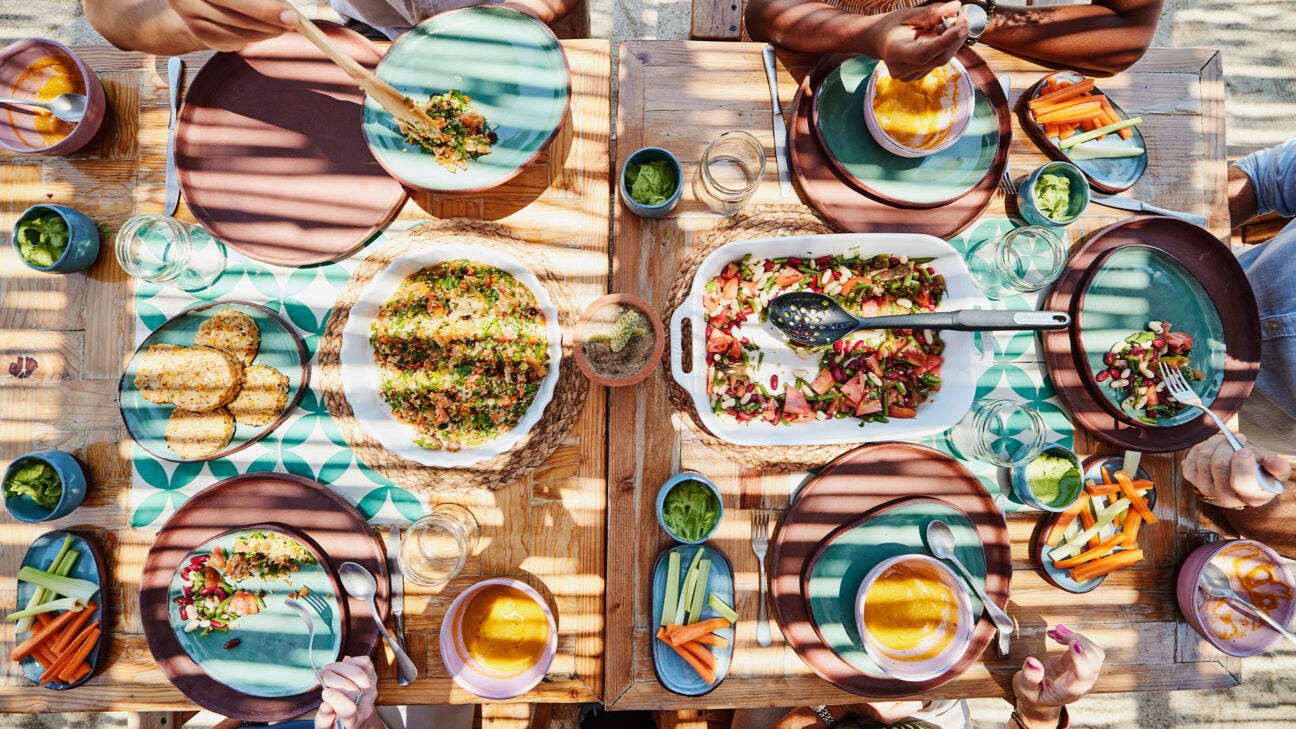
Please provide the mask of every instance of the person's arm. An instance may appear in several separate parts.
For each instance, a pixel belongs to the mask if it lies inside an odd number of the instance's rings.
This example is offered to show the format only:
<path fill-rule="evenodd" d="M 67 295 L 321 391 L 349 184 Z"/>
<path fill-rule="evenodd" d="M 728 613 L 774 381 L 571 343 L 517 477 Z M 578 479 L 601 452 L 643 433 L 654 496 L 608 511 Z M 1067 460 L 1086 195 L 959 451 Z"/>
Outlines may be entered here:
<path fill-rule="evenodd" d="M 1229 167 L 1228 186 L 1231 226 L 1235 228 L 1248 222 L 1257 216 L 1276 211 L 1284 217 L 1296 217 L 1296 138 L 1284 143 L 1250 154 Z"/>
<path fill-rule="evenodd" d="M 319 672 L 325 689 L 321 692 L 321 703 L 315 715 L 315 729 L 333 729 L 340 719 L 343 729 L 387 729 L 376 711 L 375 704 L 377 696 L 377 676 L 371 659 L 367 656 L 347 656 L 343 660 L 325 665 Z"/>
<path fill-rule="evenodd" d="M 1047 66 L 1069 68 L 1094 76 L 1109 76 L 1124 70 L 1142 57 L 1151 43 L 1165 0 L 1093 0 L 1093 4 L 1029 7 L 998 4 L 979 42 Z"/>
<path fill-rule="evenodd" d="M 533 16 L 545 23 L 546 25 L 550 25 L 566 16 L 579 4 L 580 0 L 503 0 L 502 4 Z M 495 0 L 486 0 L 483 4 L 493 4 Z"/>
<path fill-rule="evenodd" d="M 277 0 L 83 0 L 84 11 L 91 25 L 112 44 L 118 48 L 162 55 L 175 55 L 202 49 L 237 50 L 250 43 L 279 35 L 295 26 L 295 16 Z"/>
<path fill-rule="evenodd" d="M 1261 541 L 1287 556 L 1296 556 L 1296 487 L 1289 487 L 1284 493 L 1277 495 L 1261 490 L 1254 477 L 1258 457 L 1266 471 L 1283 482 L 1292 476 L 1292 466 L 1282 457 L 1259 448 L 1249 447 L 1235 453 L 1222 435 L 1217 434 L 1191 449 L 1185 457 L 1182 466 L 1184 478 L 1196 488 L 1199 498 L 1222 509 L 1225 520 L 1243 536 Z M 1245 444 L 1245 435 L 1237 434 L 1238 439 Z"/>
<path fill-rule="evenodd" d="M 1064 723 L 1062 719 L 1065 706 L 1086 695 L 1093 687 L 1100 673 L 1105 656 L 1104 650 L 1092 641 L 1062 625 L 1046 632 L 1048 636 L 1065 648 L 1063 652 L 1041 661 L 1033 657 L 1026 659 L 1022 668 L 1013 678 L 1014 711 L 1006 723 L 1006 729 L 1055 729 Z"/>
<path fill-rule="evenodd" d="M 956 16 L 959 6 L 957 1 L 873 15 L 865 15 L 842 10 L 816 0 L 749 0 L 745 13 L 747 31 L 754 39 L 766 41 L 790 50 L 815 53 L 839 52 L 862 53 L 886 61 L 889 71 L 895 78 L 906 81 L 916 80 L 953 57 L 967 38 L 967 24 L 961 18 L 946 28 L 942 18 Z"/>

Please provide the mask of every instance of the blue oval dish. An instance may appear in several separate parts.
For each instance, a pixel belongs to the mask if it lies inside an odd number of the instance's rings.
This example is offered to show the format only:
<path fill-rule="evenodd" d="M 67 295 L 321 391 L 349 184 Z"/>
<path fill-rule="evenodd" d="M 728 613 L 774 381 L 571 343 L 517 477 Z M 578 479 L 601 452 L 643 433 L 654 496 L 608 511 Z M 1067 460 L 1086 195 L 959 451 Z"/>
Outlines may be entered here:
<path fill-rule="evenodd" d="M 101 587 L 106 583 L 105 563 L 99 548 L 94 543 L 74 532 L 66 531 L 54 531 L 42 535 L 35 540 L 28 549 L 21 565 L 47 571 L 61 549 L 65 538 L 72 537 L 72 548 L 80 553 L 67 576 L 92 582 Z M 49 682 L 45 687 L 55 690 L 64 690 L 81 685 L 94 676 L 103 657 L 105 629 L 85 659 L 91 670 L 84 677 L 72 682 Z M 34 683 L 40 683 L 40 677 L 45 670 L 33 656 L 27 656 L 19 663 L 23 674 Z M 103 589 L 95 595 L 96 610 L 88 617 L 87 624 L 97 621 L 106 628 Z M 17 587 L 17 605 L 25 607 L 36 589 L 34 585 L 18 580 Z M 18 638 L 26 638 L 29 634 L 25 633 Z"/>
<path fill-rule="evenodd" d="M 69 207 L 49 204 L 32 206 L 20 215 L 12 231 L 11 242 L 14 250 L 21 261 L 31 269 L 44 272 L 67 273 L 81 271 L 93 265 L 99 254 L 100 244 L 99 232 L 94 222 L 86 215 Z M 55 214 L 63 220 L 68 229 L 69 241 L 60 258 L 48 267 L 37 266 L 29 262 L 19 253 L 18 240 L 19 227 L 28 219 Z"/>
<path fill-rule="evenodd" d="M 652 586 L 652 652 L 654 669 L 662 686 L 674 693 L 687 696 L 699 696 L 709 693 L 723 682 L 731 666 L 734 644 L 734 625 L 715 632 L 729 643 L 726 648 L 708 647 L 717 660 L 715 683 L 709 685 L 673 648 L 655 637 L 656 629 L 663 624 L 662 617 L 669 558 L 671 552 L 680 552 L 680 570 L 679 579 L 682 585 L 689 566 L 698 551 L 702 550 L 701 559 L 711 561 L 706 590 L 707 596 L 714 595 L 735 609 L 733 568 L 727 558 L 720 551 L 708 546 L 679 545 L 666 550 L 658 557 L 653 571 Z M 699 620 L 707 620 L 721 616 L 707 602 L 710 597 L 705 597 Z"/>
<path fill-rule="evenodd" d="M 47 463 L 54 469 L 63 486 L 59 502 L 53 510 L 46 509 L 38 504 L 29 496 L 25 494 L 12 498 L 5 498 L 5 505 L 10 514 L 20 521 L 31 523 L 43 522 L 60 518 L 69 514 L 83 502 L 87 488 L 87 480 L 80 464 L 72 455 L 61 451 L 49 450 L 30 453 L 14 460 L 5 471 L 3 480 L 7 482 L 10 473 L 26 461 L 35 459 Z"/>

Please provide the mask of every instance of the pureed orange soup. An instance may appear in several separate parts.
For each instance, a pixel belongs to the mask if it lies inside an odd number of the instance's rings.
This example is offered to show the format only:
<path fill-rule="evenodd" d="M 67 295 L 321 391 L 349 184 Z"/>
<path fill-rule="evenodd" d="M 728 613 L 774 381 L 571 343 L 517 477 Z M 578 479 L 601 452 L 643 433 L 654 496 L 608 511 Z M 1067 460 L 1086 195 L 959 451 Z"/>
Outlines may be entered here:
<path fill-rule="evenodd" d="M 955 635 L 958 616 L 958 605 L 956 595 L 933 566 L 918 561 L 901 561 L 883 571 L 867 592 L 863 609 L 865 626 L 871 639 L 884 653 L 905 661 L 921 661 L 937 656 L 949 647 Z"/>
<path fill-rule="evenodd" d="M 56 56 L 51 56 L 36 61 L 26 67 L 16 80 L 12 89 L 12 97 L 49 101 L 58 96 L 67 93 L 85 94 L 84 84 L 77 69 L 68 59 Z M 21 141 L 32 147 L 50 146 L 60 141 L 70 134 L 76 125 L 56 118 L 50 113 L 40 110 L 16 111 L 11 106 L 8 111 L 8 121 Z M 24 132 L 32 128 L 40 137 L 40 142 L 25 137 Z M 31 114 L 29 123 L 19 124 L 16 113 L 24 116 Z"/>
<path fill-rule="evenodd" d="M 541 658 L 549 639 L 549 621 L 543 607 L 519 589 L 506 585 L 490 585 L 475 595 L 464 610 L 461 627 L 464 648 L 470 660 L 490 672 L 505 677 L 523 672 L 535 665 Z"/>
<path fill-rule="evenodd" d="M 904 82 L 891 77 L 884 64 L 878 64 L 872 104 L 874 116 L 880 128 L 895 141 L 904 146 L 921 150 L 930 149 L 943 143 L 949 135 L 958 111 L 959 101 L 958 96 L 961 72 L 950 64 L 936 68 L 917 81 Z"/>

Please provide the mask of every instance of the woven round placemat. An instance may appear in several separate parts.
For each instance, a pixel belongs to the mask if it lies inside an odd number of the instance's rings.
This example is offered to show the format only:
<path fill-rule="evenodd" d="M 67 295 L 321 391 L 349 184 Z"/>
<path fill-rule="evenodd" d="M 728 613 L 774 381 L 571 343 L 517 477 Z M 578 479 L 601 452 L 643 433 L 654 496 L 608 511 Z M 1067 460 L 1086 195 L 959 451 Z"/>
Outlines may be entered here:
<path fill-rule="evenodd" d="M 578 315 L 573 293 L 557 269 L 543 256 L 531 250 L 506 227 L 497 223 L 470 219 L 447 219 L 420 224 L 394 236 L 388 245 L 371 252 L 351 276 L 331 312 L 319 350 L 319 368 L 326 407 L 359 460 L 401 486 L 423 492 L 446 492 L 478 488 L 492 491 L 518 480 L 543 463 L 557 448 L 579 415 L 590 384 L 579 372 L 571 353 L 573 327 Z M 563 335 L 560 373 L 552 397 L 538 423 L 507 452 L 464 468 L 434 467 L 411 461 L 387 450 L 358 423 L 343 390 L 340 359 L 342 334 L 351 310 L 364 286 L 391 262 L 409 252 L 451 242 L 486 247 L 514 256 L 535 274 L 556 305 Z M 374 394 L 379 390 L 375 381 Z"/>
<path fill-rule="evenodd" d="M 837 232 L 815 214 L 811 208 L 797 205 L 761 205 L 749 208 L 735 215 L 716 229 L 698 239 L 668 295 L 663 321 L 668 321 L 687 297 L 701 262 L 718 248 L 728 243 L 740 240 L 828 234 Z M 811 446 L 740 446 L 723 441 L 705 428 L 699 420 L 692 397 L 668 375 L 668 389 L 671 405 L 705 445 L 732 461 L 744 466 L 766 471 L 785 472 L 804 470 L 823 465 L 860 444 L 846 444 Z"/>

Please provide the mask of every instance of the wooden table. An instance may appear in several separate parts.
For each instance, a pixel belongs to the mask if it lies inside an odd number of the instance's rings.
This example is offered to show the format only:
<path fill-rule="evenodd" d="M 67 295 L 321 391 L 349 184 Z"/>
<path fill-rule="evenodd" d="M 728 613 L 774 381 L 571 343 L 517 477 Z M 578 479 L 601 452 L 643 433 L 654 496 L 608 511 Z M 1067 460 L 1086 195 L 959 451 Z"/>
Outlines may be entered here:
<path fill-rule="evenodd" d="M 752 509 L 784 510 L 788 504 L 789 478 L 741 468 L 706 447 L 670 416 L 665 375 L 659 372 L 640 387 L 611 392 L 609 417 L 617 446 L 609 450 L 609 527 L 607 607 L 606 703 L 617 709 L 776 706 L 851 702 L 858 698 L 819 679 L 776 635 L 773 645 L 762 649 L 754 640 L 758 580 L 748 532 Z M 1027 542 L 1038 516 L 1030 512 L 1009 517 L 1014 572 L 1009 610 L 1020 626 L 1009 659 L 998 659 L 990 649 L 967 673 L 932 694 L 941 697 L 1010 695 L 1012 675 L 1028 655 L 1043 655 L 1046 627 L 1061 623 L 1086 633 L 1107 649 L 1107 663 L 1097 691 L 1163 690 L 1235 686 L 1240 665 L 1207 645 L 1180 619 L 1172 592 L 1175 569 L 1197 538 L 1195 503 L 1171 455 L 1143 460 L 1158 484 L 1172 484 L 1156 508 L 1161 521 L 1148 532 L 1143 565 L 1117 573 L 1089 595 L 1073 597 L 1046 584 L 1030 563 Z M 682 468 L 702 471 L 718 484 L 725 502 L 725 521 L 713 544 L 734 563 L 739 614 L 734 664 L 726 682 L 702 698 L 685 698 L 667 692 L 655 679 L 650 650 L 650 568 L 668 539 L 655 522 L 653 504 L 659 484 Z M 769 157 L 765 181 L 752 203 L 798 203 L 779 196 L 773 153 L 769 93 L 758 44 L 632 41 L 621 45 L 618 111 L 618 156 L 652 144 L 676 153 L 689 180 L 707 143 L 725 130 L 743 129 L 763 140 Z M 1213 51 L 1156 49 L 1128 72 L 1102 84 L 1131 115 L 1143 115 L 1152 163 L 1130 195 L 1171 208 L 1207 214 L 1213 234 L 1227 236 L 1226 171 L 1221 60 Z M 695 237 L 714 228 L 719 219 L 698 203 L 686 184 L 684 198 L 671 216 L 655 222 L 639 218 L 617 205 L 612 290 L 639 294 L 661 308 Z M 1013 102 L 1046 71 L 1042 67 L 978 46 L 994 70 L 1011 76 Z M 815 59 L 809 56 L 779 53 L 779 90 L 783 109 L 790 109 L 797 86 Z M 1018 178 L 1047 160 L 1023 133 L 1015 115 L 1010 161 Z M 1073 239 L 1127 215 L 1094 205 L 1071 231 Z M 1075 448 L 1082 455 L 1114 451 L 1079 431 Z M 985 214 L 1005 218 L 1004 200 L 1000 195 Z"/>
<path fill-rule="evenodd" d="M 52 275 L 28 270 L 10 251 L 0 253 L 0 360 L 6 364 L 23 355 L 37 359 L 36 373 L 24 380 L 0 374 L 0 456 L 5 462 L 32 449 L 55 448 L 74 452 L 85 464 L 92 483 L 84 504 L 68 518 L 31 526 L 0 515 L 0 612 L 14 610 L 17 568 L 32 538 L 55 527 L 82 529 L 105 546 L 111 583 L 104 590 L 111 615 L 108 658 L 102 671 L 85 688 L 57 693 L 34 686 L 7 660 L 0 675 L 0 712 L 194 709 L 157 668 L 142 637 L 138 589 L 143 561 L 156 531 L 129 528 L 130 442 L 118 411 L 116 383 L 133 348 L 132 286 L 106 244 L 95 266 L 84 274 Z M 382 703 L 455 703 L 481 701 L 453 685 L 439 659 L 436 636 L 447 605 L 463 588 L 485 576 L 514 576 L 529 581 L 552 599 L 559 621 L 558 655 L 546 680 L 518 702 L 595 701 L 602 693 L 606 438 L 605 399 L 594 394 L 564 444 L 539 470 L 502 490 L 458 498 L 474 511 L 483 529 L 479 548 L 460 577 L 442 591 L 426 591 L 409 584 L 405 610 L 408 648 L 423 677 L 408 688 L 398 688 L 387 648 L 377 650 Z M 421 197 L 401 211 L 402 219 L 461 216 L 498 220 L 538 247 L 566 274 L 581 307 L 607 291 L 610 49 L 606 40 L 564 41 L 572 73 L 571 117 L 546 156 L 515 180 L 485 195 Z M 103 80 L 112 111 L 95 143 L 70 158 L 0 156 L 0 230 L 10 231 L 18 215 L 30 205 L 49 202 L 70 205 L 115 228 L 133 214 L 162 212 L 168 95 L 164 59 L 105 48 L 76 49 Z M 185 59 L 190 81 L 207 56 L 195 53 Z M 13 647 L 13 628 L 5 625 L 0 648 Z M 178 217 L 193 220 L 182 206 Z"/>

